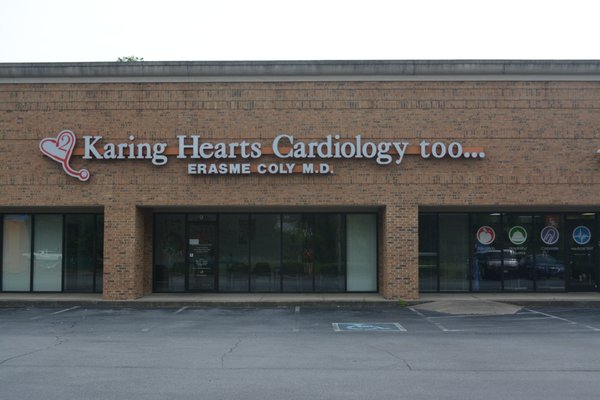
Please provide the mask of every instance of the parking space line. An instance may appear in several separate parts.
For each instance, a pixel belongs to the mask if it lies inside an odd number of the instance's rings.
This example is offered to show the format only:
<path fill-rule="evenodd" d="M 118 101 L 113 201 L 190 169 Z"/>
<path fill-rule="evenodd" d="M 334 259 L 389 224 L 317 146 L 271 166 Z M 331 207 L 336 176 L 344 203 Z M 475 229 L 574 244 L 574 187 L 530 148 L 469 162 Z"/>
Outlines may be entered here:
<path fill-rule="evenodd" d="M 188 308 L 190 307 L 188 306 L 184 306 L 182 307 L 173 313 L 176 315 L 182 312 Z"/>
<path fill-rule="evenodd" d="M 294 321 L 293 332 L 299 332 L 299 328 L 297 326 L 297 321 L 298 315 L 300 311 L 300 306 L 295 306 L 294 313 Z"/>
<path fill-rule="evenodd" d="M 447 328 L 438 322 L 431 319 L 434 317 L 430 317 L 426 316 L 422 313 L 412 307 L 408 307 L 409 310 L 422 317 L 430 323 L 437 327 L 439 329 L 444 332 L 458 332 L 462 330 L 450 329 Z"/>
<path fill-rule="evenodd" d="M 57 315 L 66 312 L 76 309 L 80 308 L 80 306 L 74 306 L 69 308 L 61 310 L 51 313 L 51 315 Z"/>
<path fill-rule="evenodd" d="M 580 323 L 564 318 L 546 313 L 534 310 L 528 309 L 524 309 L 526 310 L 536 314 L 543 315 L 543 316 L 558 320 L 574 325 L 579 325 L 584 327 L 593 331 L 600 331 L 600 328 L 598 328 L 588 325 Z"/>

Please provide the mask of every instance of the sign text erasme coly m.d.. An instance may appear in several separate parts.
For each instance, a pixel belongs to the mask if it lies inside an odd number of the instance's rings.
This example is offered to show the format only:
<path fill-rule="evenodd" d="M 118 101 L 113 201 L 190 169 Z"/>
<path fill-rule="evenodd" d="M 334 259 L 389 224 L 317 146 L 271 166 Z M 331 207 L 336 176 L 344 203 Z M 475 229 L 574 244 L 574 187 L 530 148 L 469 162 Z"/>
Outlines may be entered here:
<path fill-rule="evenodd" d="M 481 148 L 464 148 L 461 143 L 455 141 L 447 144 L 441 141 L 431 143 L 422 139 L 417 145 L 411 146 L 408 140 L 390 141 L 386 140 L 376 141 L 365 139 L 360 134 L 350 138 L 344 138 L 340 135 L 328 135 L 320 140 L 301 140 L 289 134 L 280 134 L 273 139 L 270 146 L 263 147 L 262 143 L 244 140 L 231 142 L 217 141 L 207 141 L 199 135 L 177 135 L 177 148 L 169 148 L 166 142 L 135 142 L 135 136 L 129 136 L 127 141 L 117 143 L 103 140 L 103 136 L 83 136 L 84 146 L 82 150 L 74 149 L 76 138 L 71 131 L 63 131 L 55 138 L 46 138 L 39 143 L 42 153 L 61 163 L 68 174 L 83 181 L 89 179 L 89 172 L 81 173 L 70 168 L 69 161 L 71 154 L 82 155 L 82 159 L 113 160 L 150 160 L 154 165 L 161 166 L 167 163 L 170 155 L 176 155 L 176 159 L 190 159 L 197 162 L 188 166 L 188 174 L 239 174 L 260 173 L 280 174 L 293 173 L 313 174 L 333 173 L 332 168 L 327 164 L 314 165 L 309 163 L 298 164 L 294 161 L 342 159 L 373 159 L 378 165 L 400 164 L 406 154 L 414 154 L 426 159 L 430 158 L 439 159 L 447 157 L 455 159 L 464 158 L 484 158 L 485 154 Z M 271 155 L 284 161 L 283 163 L 261 164 L 254 166 L 248 163 L 235 164 L 230 162 L 239 159 L 252 161 L 264 155 Z M 209 164 L 197 163 L 198 160 L 217 161 L 221 164 Z"/>

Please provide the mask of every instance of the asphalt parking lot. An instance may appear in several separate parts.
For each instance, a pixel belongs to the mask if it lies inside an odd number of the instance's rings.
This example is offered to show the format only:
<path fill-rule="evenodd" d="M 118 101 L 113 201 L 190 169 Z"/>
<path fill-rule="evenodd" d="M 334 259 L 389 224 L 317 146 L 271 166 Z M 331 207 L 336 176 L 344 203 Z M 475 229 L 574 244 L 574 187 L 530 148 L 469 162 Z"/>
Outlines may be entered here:
<path fill-rule="evenodd" d="M 448 315 L 413 308 L 296 307 L 274 308 L 95 309 L 79 307 L 55 308 L 0 308 L 0 390 L 2 399 L 275 399 L 566 399 L 597 399 L 600 392 L 600 308 L 524 308 L 511 315 Z"/>

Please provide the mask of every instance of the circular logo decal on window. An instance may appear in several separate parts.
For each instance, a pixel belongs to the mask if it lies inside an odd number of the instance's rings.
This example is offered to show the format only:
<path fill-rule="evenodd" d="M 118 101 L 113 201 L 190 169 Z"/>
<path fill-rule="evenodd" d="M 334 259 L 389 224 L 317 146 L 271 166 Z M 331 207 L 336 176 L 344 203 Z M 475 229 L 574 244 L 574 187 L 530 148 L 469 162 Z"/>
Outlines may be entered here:
<path fill-rule="evenodd" d="M 525 228 L 521 226 L 514 226 L 509 230 L 509 234 L 508 235 L 511 242 L 516 245 L 520 245 L 524 243 L 527 239 L 527 232 Z"/>
<path fill-rule="evenodd" d="M 496 236 L 495 232 L 491 227 L 487 226 L 482 226 L 477 230 L 476 237 L 479 243 L 483 244 L 484 245 L 488 245 L 495 241 L 495 236 Z"/>
<path fill-rule="evenodd" d="M 540 237 L 542 241 L 542 242 L 548 245 L 553 245 L 557 243 L 559 239 L 559 233 L 558 229 L 553 226 L 546 226 L 541 230 Z"/>
<path fill-rule="evenodd" d="M 591 232 L 589 228 L 585 226 L 577 226 L 573 231 L 572 235 L 573 239 L 576 243 L 580 245 L 584 245 L 588 243 L 591 239 Z"/>

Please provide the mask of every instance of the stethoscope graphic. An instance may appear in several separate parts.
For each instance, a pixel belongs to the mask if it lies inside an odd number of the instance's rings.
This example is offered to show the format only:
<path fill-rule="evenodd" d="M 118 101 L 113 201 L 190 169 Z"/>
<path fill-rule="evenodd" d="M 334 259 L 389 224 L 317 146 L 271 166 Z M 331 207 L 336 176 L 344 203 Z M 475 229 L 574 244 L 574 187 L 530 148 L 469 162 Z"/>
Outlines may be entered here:
<path fill-rule="evenodd" d="M 87 181 L 91 175 L 87 169 L 75 170 L 69 164 L 71 156 L 75 146 L 76 138 L 75 134 L 69 130 L 65 130 L 60 132 L 56 138 L 47 138 L 40 141 L 39 147 L 41 152 L 52 159 L 60 163 L 67 174 L 82 181 Z"/>

